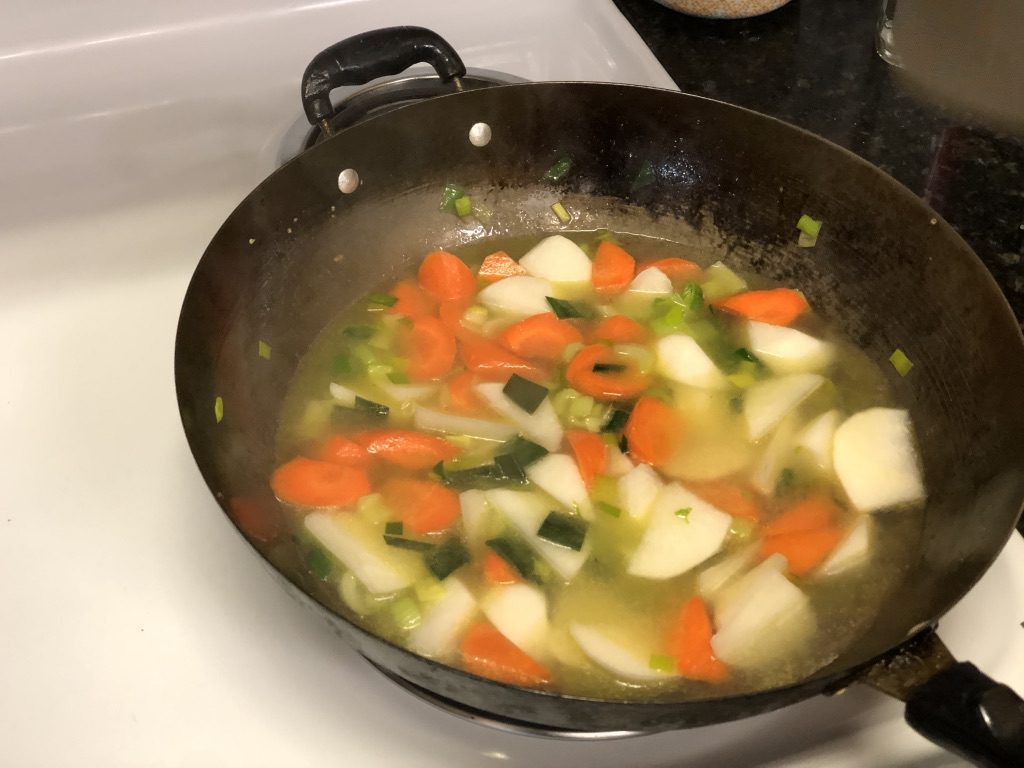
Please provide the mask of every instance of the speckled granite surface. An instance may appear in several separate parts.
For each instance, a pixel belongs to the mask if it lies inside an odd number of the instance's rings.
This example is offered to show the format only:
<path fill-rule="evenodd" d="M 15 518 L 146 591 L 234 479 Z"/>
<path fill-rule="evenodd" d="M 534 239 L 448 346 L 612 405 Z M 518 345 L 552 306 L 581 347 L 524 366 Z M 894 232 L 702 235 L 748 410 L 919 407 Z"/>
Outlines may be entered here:
<path fill-rule="evenodd" d="M 648 0 L 614 0 L 682 90 L 741 105 L 793 123 L 848 148 L 878 166 L 923 197 L 953 225 L 981 257 L 1002 288 L 1019 320 L 1024 325 L 1024 138 L 1002 135 L 953 117 L 911 95 L 874 52 L 874 32 L 879 0 L 797 0 L 770 14 L 748 20 L 714 21 L 684 16 Z"/>

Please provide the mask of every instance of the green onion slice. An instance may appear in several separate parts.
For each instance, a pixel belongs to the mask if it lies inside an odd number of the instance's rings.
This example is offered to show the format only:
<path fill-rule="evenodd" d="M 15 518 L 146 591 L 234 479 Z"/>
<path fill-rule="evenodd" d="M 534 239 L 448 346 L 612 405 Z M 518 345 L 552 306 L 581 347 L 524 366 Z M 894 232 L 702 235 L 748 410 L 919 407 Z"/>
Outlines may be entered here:
<path fill-rule="evenodd" d="M 571 302 L 549 296 L 545 299 L 558 319 L 582 318 L 587 316 L 578 306 Z"/>
<path fill-rule="evenodd" d="M 522 377 L 517 374 L 513 374 L 503 388 L 503 393 L 514 403 L 528 413 L 533 414 L 548 395 L 548 390 L 543 386 Z"/>
<path fill-rule="evenodd" d="M 889 358 L 891 363 L 900 376 L 906 376 L 915 364 L 909 358 L 901 349 L 897 348 Z"/>
<path fill-rule="evenodd" d="M 589 526 L 587 522 L 580 517 L 552 510 L 545 519 L 537 533 L 539 537 L 558 545 L 577 551 L 581 550 Z"/>
<path fill-rule="evenodd" d="M 375 292 L 369 294 L 367 297 L 367 301 L 372 304 L 389 307 L 394 306 L 398 300 L 396 296 L 386 293 Z"/>
<path fill-rule="evenodd" d="M 428 552 L 435 549 L 435 545 L 429 542 L 407 538 L 399 535 L 392 535 L 385 532 L 383 539 L 387 545 L 406 550 L 422 552 Z"/>
<path fill-rule="evenodd" d="M 560 158 L 544 173 L 542 179 L 550 181 L 559 181 L 567 175 L 572 166 L 572 159 L 566 156 Z"/>
<path fill-rule="evenodd" d="M 561 202 L 552 203 L 551 209 L 562 224 L 567 224 L 573 219 Z"/>
<path fill-rule="evenodd" d="M 457 537 L 451 537 L 442 544 L 424 556 L 424 560 L 427 567 L 438 580 L 442 580 L 459 568 L 470 562 L 471 558 L 467 549 Z"/>

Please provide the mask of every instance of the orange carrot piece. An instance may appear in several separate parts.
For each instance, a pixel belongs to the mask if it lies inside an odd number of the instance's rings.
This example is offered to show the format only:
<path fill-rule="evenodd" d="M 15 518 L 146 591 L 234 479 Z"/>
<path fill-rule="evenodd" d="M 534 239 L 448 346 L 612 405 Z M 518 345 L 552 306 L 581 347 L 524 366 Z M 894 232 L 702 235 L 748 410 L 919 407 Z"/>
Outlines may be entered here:
<path fill-rule="evenodd" d="M 236 524 L 249 538 L 264 542 L 268 542 L 276 538 L 282 529 L 281 511 L 276 501 L 270 498 L 262 497 L 232 497 L 229 502 L 229 515 Z"/>
<path fill-rule="evenodd" d="M 650 333 L 643 325 L 623 315 L 614 315 L 599 321 L 589 334 L 591 342 L 628 343 L 643 343 L 649 340 Z"/>
<path fill-rule="evenodd" d="M 459 341 L 459 355 L 465 366 L 485 380 L 494 381 L 503 381 L 512 373 L 516 373 L 526 378 L 539 381 L 545 378 L 544 372 L 538 367 L 509 351 L 495 342 L 476 335 L 462 334 Z"/>
<path fill-rule="evenodd" d="M 786 288 L 778 288 L 769 290 L 749 291 L 714 302 L 715 306 L 755 321 L 784 326 L 792 324 L 794 320 L 809 309 L 807 301 L 798 291 Z"/>
<path fill-rule="evenodd" d="M 463 299 L 472 297 L 476 291 L 475 277 L 469 267 L 458 257 L 445 251 L 433 251 L 426 256 L 420 266 L 418 273 L 419 282 L 423 289 L 439 301 Z"/>
<path fill-rule="evenodd" d="M 459 516 L 460 510 L 458 493 L 434 481 L 411 478 L 393 478 L 384 484 L 382 491 L 385 501 L 401 518 L 404 526 L 416 535 L 443 531 L 451 526 Z"/>
<path fill-rule="evenodd" d="M 604 442 L 598 434 L 579 430 L 567 432 L 566 437 L 573 452 L 575 459 L 587 488 L 591 489 L 595 475 L 596 476 L 605 472 L 607 460 L 607 452 Z"/>
<path fill-rule="evenodd" d="M 689 484 L 689 488 L 697 495 L 722 511 L 734 517 L 739 517 L 755 522 L 759 522 L 762 516 L 762 505 L 759 495 L 748 487 L 735 481 L 725 480 L 716 480 Z"/>
<path fill-rule="evenodd" d="M 836 527 L 827 527 L 766 537 L 761 541 L 760 554 L 762 558 L 778 553 L 787 558 L 787 570 L 794 575 L 805 574 L 821 563 L 843 538 L 843 531 Z"/>
<path fill-rule="evenodd" d="M 404 351 L 408 359 L 408 375 L 412 380 L 421 381 L 439 378 L 450 371 L 456 357 L 456 344 L 454 336 L 438 319 L 431 317 L 418 317 L 413 320 L 413 327 L 405 334 Z"/>
<path fill-rule="evenodd" d="M 390 292 L 398 301 L 386 311 L 393 314 L 400 314 L 412 318 L 433 315 L 437 307 L 437 302 L 419 286 L 416 281 L 410 279 L 399 282 Z"/>
<path fill-rule="evenodd" d="M 616 356 L 610 348 L 601 344 L 595 344 L 583 348 L 575 355 L 566 368 L 566 379 L 573 388 L 602 401 L 613 401 L 629 399 L 639 394 L 648 386 L 649 378 L 642 374 L 625 359 Z M 598 363 L 627 365 L 626 371 L 596 372 L 592 368 Z"/>
<path fill-rule="evenodd" d="M 444 326 L 457 337 L 458 337 L 462 329 L 462 319 L 465 312 L 472 303 L 472 298 L 449 300 L 441 302 L 439 309 L 439 318 Z"/>
<path fill-rule="evenodd" d="M 552 362 L 560 360 L 565 347 L 570 344 L 582 341 L 582 335 L 578 329 L 565 320 L 558 319 L 553 313 L 541 313 L 527 318 L 506 328 L 498 338 L 499 343 L 521 357 L 537 359 Z"/>
<path fill-rule="evenodd" d="M 620 246 L 607 240 L 601 241 L 594 254 L 592 266 L 592 284 L 596 293 L 602 296 L 613 296 L 623 292 L 632 280 L 635 272 L 635 259 Z"/>
<path fill-rule="evenodd" d="M 319 460 L 346 466 L 367 467 L 371 462 L 371 457 L 362 446 L 341 435 L 334 435 L 323 444 L 315 456 Z"/>
<path fill-rule="evenodd" d="M 492 550 L 488 550 L 485 555 L 483 564 L 484 576 L 487 581 L 492 584 L 499 585 L 515 584 L 521 582 L 522 578 L 514 567 L 513 567 L 499 555 Z"/>
<path fill-rule="evenodd" d="M 464 668 L 473 674 L 506 683 L 523 686 L 541 686 L 551 681 L 551 674 L 548 669 L 536 661 L 515 645 L 490 624 L 486 622 L 480 622 L 470 627 L 463 638 L 460 649 Z"/>
<path fill-rule="evenodd" d="M 471 371 L 465 371 L 447 380 L 447 407 L 454 411 L 462 414 L 473 415 L 480 414 L 485 408 L 483 401 L 479 398 L 473 388 L 477 382 L 477 376 Z"/>
<path fill-rule="evenodd" d="M 488 283 L 492 283 L 507 277 L 525 275 L 526 271 L 504 251 L 498 251 L 485 257 L 478 271 L 478 279 Z"/>
<path fill-rule="evenodd" d="M 383 429 L 362 432 L 353 435 L 353 440 L 365 449 L 366 453 L 392 464 L 406 469 L 415 470 L 429 469 L 439 462 L 454 458 L 460 453 L 460 449 L 444 439 L 409 430 Z"/>
<path fill-rule="evenodd" d="M 277 498 L 284 502 L 300 506 L 316 507 L 327 506 L 349 506 L 372 490 L 365 470 L 302 457 L 297 457 L 277 468 L 271 478 L 271 486 Z"/>
<path fill-rule="evenodd" d="M 802 500 L 790 506 L 781 514 L 766 525 L 763 532 L 764 536 L 768 537 L 798 533 L 825 528 L 833 525 L 841 512 L 831 497 L 825 494 L 818 494 Z"/>
<path fill-rule="evenodd" d="M 629 454 L 637 460 L 657 467 L 665 464 L 675 455 L 682 438 L 683 425 L 676 410 L 656 398 L 642 397 L 636 404 L 625 426 L 624 433 L 627 441 Z"/>
<path fill-rule="evenodd" d="M 699 597 L 693 597 L 683 604 L 676 620 L 669 631 L 667 646 L 669 653 L 676 661 L 677 670 L 681 676 L 691 679 L 713 682 L 723 682 L 729 678 L 729 671 L 725 664 L 715 657 L 711 644 L 713 627 L 705 605 Z"/>
<path fill-rule="evenodd" d="M 687 282 L 697 280 L 700 276 L 702 271 L 699 265 L 689 260 L 674 257 L 666 258 L 642 264 L 639 270 L 655 267 L 662 271 L 672 282 L 675 287 Z"/>

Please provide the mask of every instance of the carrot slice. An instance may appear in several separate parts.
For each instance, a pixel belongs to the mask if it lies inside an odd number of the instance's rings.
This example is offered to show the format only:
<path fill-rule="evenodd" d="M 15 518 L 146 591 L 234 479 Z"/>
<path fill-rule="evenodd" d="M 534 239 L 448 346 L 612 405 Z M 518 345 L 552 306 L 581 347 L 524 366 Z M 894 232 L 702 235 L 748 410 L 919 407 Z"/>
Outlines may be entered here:
<path fill-rule="evenodd" d="M 420 266 L 418 273 L 419 283 L 429 294 L 441 301 L 471 298 L 476 292 L 476 282 L 473 273 L 463 261 L 454 255 L 445 251 L 433 251 L 426 256 Z"/>
<path fill-rule="evenodd" d="M 412 318 L 431 315 L 435 312 L 437 305 L 436 301 L 420 287 L 416 281 L 409 279 L 398 283 L 390 292 L 397 300 L 387 311 L 393 314 L 400 314 Z"/>
<path fill-rule="evenodd" d="M 318 507 L 323 506 L 349 506 L 372 490 L 365 470 L 302 457 L 297 457 L 277 468 L 271 478 L 271 486 L 277 498 L 284 502 L 300 506 Z"/>
<path fill-rule="evenodd" d="M 756 522 L 760 521 L 762 514 L 762 507 L 760 498 L 756 492 L 744 485 L 734 481 L 723 480 L 691 483 L 688 487 L 697 495 L 719 509 L 734 517 L 739 517 Z"/>
<path fill-rule="evenodd" d="M 780 515 L 766 525 L 763 532 L 765 537 L 769 537 L 810 531 L 832 526 L 837 518 L 841 513 L 834 501 L 828 495 L 818 494 L 800 501 L 790 506 Z"/>
<path fill-rule="evenodd" d="M 410 378 L 417 381 L 421 381 L 439 378 L 450 371 L 456 355 L 456 343 L 453 335 L 437 318 L 420 316 L 414 319 L 412 328 L 406 333 L 404 341 L 404 351 L 408 359 L 407 371 Z"/>
<path fill-rule="evenodd" d="M 364 447 L 341 435 L 335 435 L 328 439 L 321 447 L 317 453 L 316 458 L 320 460 L 346 466 L 364 467 L 370 464 L 371 458 Z"/>
<path fill-rule="evenodd" d="M 582 341 L 582 334 L 569 322 L 559 319 L 552 313 L 541 313 L 527 318 L 506 328 L 500 335 L 498 339 L 501 344 L 516 354 L 526 358 L 532 358 L 552 362 L 560 360 L 565 347 L 570 344 Z"/>
<path fill-rule="evenodd" d="M 843 536 L 843 532 L 835 526 L 815 529 L 767 537 L 761 541 L 760 554 L 763 559 L 777 553 L 786 557 L 788 572 L 797 575 L 807 573 L 821 563 L 838 544 Z"/>
<path fill-rule="evenodd" d="M 573 388 L 602 401 L 613 401 L 629 399 L 641 393 L 649 385 L 649 378 L 637 370 L 627 359 L 616 356 L 612 350 L 605 345 L 595 344 L 583 348 L 572 359 L 566 369 L 566 379 Z M 596 364 L 607 364 L 626 365 L 626 370 L 605 372 L 592 370 Z"/>
<path fill-rule="evenodd" d="M 526 270 L 522 267 L 504 251 L 498 251 L 485 257 L 478 271 L 478 279 L 490 284 L 506 277 L 522 275 L 526 275 Z"/>
<path fill-rule="evenodd" d="M 456 520 L 460 514 L 459 498 L 457 493 L 435 481 L 410 478 L 393 478 L 385 483 L 382 489 L 382 493 L 387 504 L 400 516 L 405 527 L 417 534 L 423 534 L 442 531 L 450 527 Z"/>
<path fill-rule="evenodd" d="M 668 652 L 676 661 L 677 670 L 683 677 L 711 682 L 721 682 L 729 679 L 729 671 L 725 664 L 715 657 L 711 644 L 713 627 L 705 605 L 699 597 L 694 597 L 684 603 L 675 622 L 670 629 L 667 641 Z"/>
<path fill-rule="evenodd" d="M 636 321 L 623 315 L 614 315 L 600 321 L 590 332 L 590 341 L 595 342 L 624 343 L 644 343 L 649 339 L 650 333 L 645 327 Z"/>
<path fill-rule="evenodd" d="M 229 515 L 239 528 L 250 538 L 263 542 L 268 542 L 276 538 L 282 529 L 281 511 L 276 501 L 270 498 L 262 497 L 234 497 L 229 500 Z"/>
<path fill-rule="evenodd" d="M 463 638 L 460 649 L 464 668 L 474 674 L 502 682 L 523 686 L 539 686 L 550 682 L 551 675 L 548 669 L 536 661 L 515 645 L 490 624 L 485 622 L 480 622 L 470 627 Z"/>
<path fill-rule="evenodd" d="M 518 583 L 522 581 L 522 579 L 518 572 L 506 561 L 493 550 L 488 550 L 485 555 L 483 567 L 485 579 L 491 584 L 502 585 Z"/>
<path fill-rule="evenodd" d="M 460 449 L 444 439 L 408 430 L 372 430 L 359 433 L 353 436 L 353 440 L 365 449 L 366 453 L 403 468 L 413 470 L 427 469 L 434 466 L 439 462 L 453 458 L 460 453 Z"/>
<path fill-rule="evenodd" d="M 477 335 L 461 334 L 459 344 L 459 355 L 465 366 L 485 380 L 494 381 L 504 381 L 512 372 L 533 380 L 544 380 L 544 372 L 538 367 L 518 356 L 496 343 Z"/>
<path fill-rule="evenodd" d="M 485 408 L 483 401 L 479 398 L 474 389 L 477 379 L 476 375 L 471 371 L 464 371 L 449 380 L 447 384 L 447 405 L 451 410 L 464 414 L 480 414 Z"/>
<path fill-rule="evenodd" d="M 629 417 L 624 430 L 630 455 L 642 462 L 661 467 L 673 457 L 681 441 L 683 425 L 679 416 L 675 409 L 653 397 L 643 397 L 637 403 Z"/>
<path fill-rule="evenodd" d="M 594 477 L 605 472 L 607 460 L 607 452 L 604 442 L 598 434 L 585 431 L 569 431 L 566 436 L 585 484 L 589 490 L 592 486 Z"/>
<path fill-rule="evenodd" d="M 806 300 L 797 290 L 784 288 L 745 292 L 715 302 L 715 306 L 750 319 L 770 324 L 787 326 L 791 324 L 795 319 L 810 308 Z"/>
<path fill-rule="evenodd" d="M 592 284 L 597 294 L 604 296 L 614 296 L 624 291 L 633 279 L 635 270 L 635 261 L 631 255 L 620 246 L 607 240 L 602 240 L 594 254 L 592 266 Z"/>
<path fill-rule="evenodd" d="M 449 300 L 441 302 L 439 309 L 439 317 L 442 323 L 447 329 L 458 337 L 462 328 L 462 319 L 466 310 L 472 303 L 472 298 L 459 299 Z"/>
<path fill-rule="evenodd" d="M 700 276 L 702 271 L 699 265 L 689 260 L 672 257 L 644 263 L 640 268 L 641 270 L 654 267 L 662 271 L 672 282 L 675 287 L 689 281 L 696 281 Z"/>

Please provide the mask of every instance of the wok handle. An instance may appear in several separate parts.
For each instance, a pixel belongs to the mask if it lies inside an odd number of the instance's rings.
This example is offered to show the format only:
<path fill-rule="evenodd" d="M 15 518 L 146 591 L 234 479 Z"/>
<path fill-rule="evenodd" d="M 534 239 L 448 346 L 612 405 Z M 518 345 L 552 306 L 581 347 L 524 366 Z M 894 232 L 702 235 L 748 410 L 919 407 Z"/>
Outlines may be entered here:
<path fill-rule="evenodd" d="M 913 691 L 906 701 L 905 718 L 912 727 L 928 739 L 980 766 L 1024 766 L 1024 702 L 1012 689 L 989 678 L 971 663 L 959 662 L 936 674 Z"/>
<path fill-rule="evenodd" d="M 466 69 L 457 52 L 439 35 L 425 28 L 412 26 L 400 26 L 375 30 L 347 38 L 325 49 L 315 56 L 305 70 L 301 85 L 301 98 L 306 117 L 312 126 L 320 126 L 327 136 L 331 135 L 329 123 L 334 111 L 330 96 L 332 89 L 347 85 L 358 85 L 389 74 L 397 74 L 417 63 L 430 63 L 442 81 L 447 82 L 465 75 Z"/>

